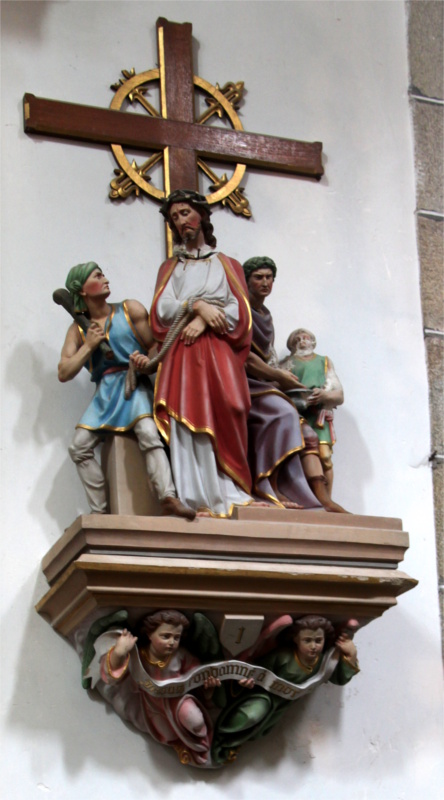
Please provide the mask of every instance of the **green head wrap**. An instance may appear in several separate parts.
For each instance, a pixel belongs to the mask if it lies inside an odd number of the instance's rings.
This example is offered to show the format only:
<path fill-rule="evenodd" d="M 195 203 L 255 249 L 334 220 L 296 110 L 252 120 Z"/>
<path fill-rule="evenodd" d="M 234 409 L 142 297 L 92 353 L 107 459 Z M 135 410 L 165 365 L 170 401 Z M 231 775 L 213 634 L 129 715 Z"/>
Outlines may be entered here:
<path fill-rule="evenodd" d="M 268 257 L 264 256 L 262 257 L 253 257 L 249 259 L 243 264 L 243 268 L 245 276 L 247 283 L 250 276 L 253 272 L 264 268 L 268 268 L 272 271 L 273 275 L 273 279 L 275 279 L 277 271 L 276 265 L 274 261 Z"/>
<path fill-rule="evenodd" d="M 65 285 L 72 297 L 74 305 L 76 311 L 83 312 L 87 310 L 87 306 L 84 300 L 80 295 L 83 286 L 89 276 L 94 270 L 99 268 L 97 263 L 93 262 L 88 262 L 83 264 L 79 264 L 71 268 L 66 279 Z"/>

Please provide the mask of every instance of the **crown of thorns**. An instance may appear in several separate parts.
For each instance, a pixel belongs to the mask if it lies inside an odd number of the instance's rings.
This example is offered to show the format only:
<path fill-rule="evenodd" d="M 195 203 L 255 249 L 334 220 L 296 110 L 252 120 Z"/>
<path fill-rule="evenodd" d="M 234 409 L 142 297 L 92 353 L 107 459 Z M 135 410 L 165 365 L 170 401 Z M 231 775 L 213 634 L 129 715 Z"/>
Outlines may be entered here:
<path fill-rule="evenodd" d="M 176 203 L 188 203 L 200 210 L 205 211 L 210 216 L 212 212 L 208 203 L 204 195 L 192 190 L 179 189 L 172 192 L 165 199 L 159 211 L 167 220 L 169 212 L 171 206 Z"/>

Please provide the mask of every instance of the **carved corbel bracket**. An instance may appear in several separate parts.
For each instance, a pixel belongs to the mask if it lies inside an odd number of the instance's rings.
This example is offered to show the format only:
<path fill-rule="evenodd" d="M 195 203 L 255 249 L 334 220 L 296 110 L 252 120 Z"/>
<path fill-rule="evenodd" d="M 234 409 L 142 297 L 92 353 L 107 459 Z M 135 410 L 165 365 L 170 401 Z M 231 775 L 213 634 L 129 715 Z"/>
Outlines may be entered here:
<path fill-rule="evenodd" d="M 249 738 L 258 738 L 276 723 L 283 706 L 313 690 L 324 681 L 345 682 L 359 669 L 334 647 L 324 651 L 312 675 L 298 668 L 296 678 L 291 671 L 298 662 L 297 648 L 289 660 L 290 672 L 279 673 L 265 664 L 281 646 L 281 637 L 296 619 L 322 617 L 334 626 L 336 638 L 346 630 L 367 625 L 397 603 L 397 596 L 415 587 L 417 581 L 398 569 L 409 543 L 399 519 L 247 507 L 237 510 L 232 520 L 200 518 L 193 522 L 153 516 L 91 515 L 79 517 L 45 556 L 42 566 L 50 587 L 37 606 L 37 611 L 60 633 L 73 642 L 85 665 L 85 642 L 91 642 L 91 630 L 99 631 L 91 674 L 83 672 L 120 714 L 122 703 L 115 688 L 106 685 L 106 665 L 122 628 L 137 630 L 138 621 L 160 609 L 179 609 L 200 633 L 193 635 L 195 661 L 190 669 L 167 680 L 167 671 L 153 676 L 136 647 L 127 660 L 128 676 L 121 681 L 136 681 L 145 697 L 142 730 L 159 740 L 151 725 L 149 709 L 157 704 L 180 703 L 185 696 L 201 705 L 207 732 L 205 756 L 197 754 L 184 733 L 165 743 L 174 747 L 183 763 L 201 767 L 221 766 L 235 758 L 240 745 Z M 242 731 L 227 733 L 241 713 L 259 714 L 261 722 L 253 736 Z M 208 681 L 221 684 L 212 690 L 220 705 L 205 701 Z M 124 610 L 125 620 L 107 632 L 115 613 Z M 226 694 L 232 682 L 240 686 L 235 704 Z M 140 713 L 128 707 L 123 717 L 140 721 Z M 213 642 L 211 652 L 202 648 L 202 625 L 205 642 Z M 240 681 L 255 681 L 251 692 Z"/>

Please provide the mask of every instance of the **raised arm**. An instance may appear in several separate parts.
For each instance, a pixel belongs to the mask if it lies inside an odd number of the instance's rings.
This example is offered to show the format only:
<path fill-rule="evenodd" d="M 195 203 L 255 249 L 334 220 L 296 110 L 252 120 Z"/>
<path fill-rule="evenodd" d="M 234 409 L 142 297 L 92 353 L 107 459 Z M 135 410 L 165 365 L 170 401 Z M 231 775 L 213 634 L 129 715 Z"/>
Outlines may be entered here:
<path fill-rule="evenodd" d="M 96 349 L 106 337 L 104 331 L 98 323 L 92 322 L 86 334 L 84 343 L 82 340 L 77 325 L 73 322 L 68 330 L 62 350 L 60 360 L 58 366 L 58 381 L 65 382 L 72 380 L 81 370 Z"/>
<path fill-rule="evenodd" d="M 111 669 L 115 671 L 122 669 L 126 662 L 129 654 L 134 647 L 137 641 L 137 637 L 133 636 L 127 629 L 124 629 L 118 639 L 115 646 L 111 650 L 109 653 L 109 661 Z"/>
<path fill-rule="evenodd" d="M 353 668 L 358 669 L 357 652 L 357 648 L 349 634 L 342 632 L 337 639 L 335 643 L 336 647 L 344 658 L 348 661 Z"/>

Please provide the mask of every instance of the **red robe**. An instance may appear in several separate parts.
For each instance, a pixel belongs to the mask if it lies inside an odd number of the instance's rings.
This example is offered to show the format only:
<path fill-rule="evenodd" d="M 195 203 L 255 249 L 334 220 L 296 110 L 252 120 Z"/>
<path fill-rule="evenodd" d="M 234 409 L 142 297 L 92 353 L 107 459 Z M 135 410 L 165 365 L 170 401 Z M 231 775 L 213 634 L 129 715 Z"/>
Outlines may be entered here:
<path fill-rule="evenodd" d="M 222 335 L 216 334 L 209 328 L 190 346 L 185 346 L 179 336 L 166 355 L 157 373 L 154 402 L 154 413 L 156 424 L 167 442 L 169 442 L 171 416 L 192 431 L 209 435 L 220 470 L 226 474 L 248 494 L 251 489 L 251 479 L 247 458 L 247 419 L 250 406 L 250 396 L 244 365 L 250 350 L 252 332 L 251 313 L 243 270 L 239 262 L 218 253 L 230 287 L 239 304 L 239 321 L 234 330 Z M 162 324 L 157 314 L 157 304 L 177 263 L 178 258 L 172 258 L 163 263 L 159 270 L 153 303 L 150 314 L 150 323 L 155 338 L 162 342 L 169 329 Z"/>

